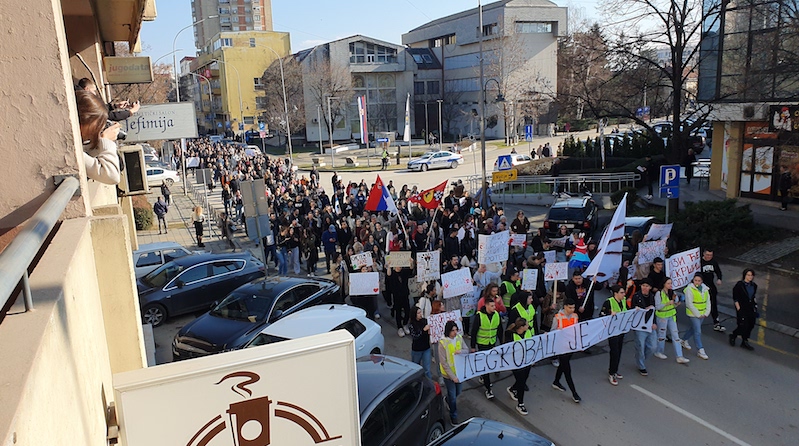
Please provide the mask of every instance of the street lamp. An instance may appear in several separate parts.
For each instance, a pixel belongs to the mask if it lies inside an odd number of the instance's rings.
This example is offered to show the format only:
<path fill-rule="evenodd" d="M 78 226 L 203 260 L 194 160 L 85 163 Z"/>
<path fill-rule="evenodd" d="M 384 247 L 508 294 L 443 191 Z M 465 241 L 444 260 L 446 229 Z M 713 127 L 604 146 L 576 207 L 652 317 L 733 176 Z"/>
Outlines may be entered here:
<path fill-rule="evenodd" d="M 194 76 L 206 81 L 208 85 L 209 91 L 209 109 L 212 114 L 213 112 L 213 103 L 212 90 L 210 81 L 207 77 L 191 72 L 186 73 L 193 76 Z M 202 97 L 202 94 L 199 96 Z"/>
<path fill-rule="evenodd" d="M 243 118 L 243 111 L 241 89 L 241 81 L 240 74 L 235 66 L 231 64 L 230 67 L 233 68 L 236 73 L 237 77 L 238 85 L 239 107 L 240 116 L 239 117 L 240 121 L 239 122 L 242 126 L 244 121 Z M 215 59 L 211 59 L 211 62 L 221 63 L 227 66 L 229 64 L 223 60 Z"/>
<path fill-rule="evenodd" d="M 288 143 L 289 155 L 293 164 L 293 151 L 291 138 L 291 134 L 288 111 L 287 102 L 286 90 L 282 58 L 276 51 L 269 47 L 265 47 L 274 53 L 277 58 L 279 62 L 283 95 L 284 108 L 286 124 L 286 131 Z"/>
<path fill-rule="evenodd" d="M 335 152 L 333 148 L 333 130 L 332 117 L 331 100 L 335 99 L 337 100 L 341 98 L 333 96 L 327 96 L 328 114 L 328 119 L 329 135 L 331 155 L 331 167 L 335 167 L 334 160 L 334 154 Z M 321 134 L 320 139 L 321 141 Z"/>
<path fill-rule="evenodd" d="M 442 124 L 442 106 L 443 100 L 438 98 L 437 103 L 438 101 L 438 106 L 439 128 L 439 151 L 442 150 L 443 135 Z"/>
<path fill-rule="evenodd" d="M 173 67 L 175 78 L 176 102 L 180 102 L 180 98 L 179 85 L 178 83 L 179 77 L 177 65 L 176 51 L 176 42 L 179 35 L 185 30 L 205 21 L 206 20 L 220 17 L 217 15 L 212 15 L 205 18 L 195 22 L 179 30 L 176 34 L 173 40 Z"/>
<path fill-rule="evenodd" d="M 151 65 L 154 66 L 162 59 L 170 55 L 172 55 L 176 53 L 176 52 L 183 51 L 183 49 L 176 49 L 178 50 L 173 50 L 173 51 L 163 55 L 156 59 Z"/>

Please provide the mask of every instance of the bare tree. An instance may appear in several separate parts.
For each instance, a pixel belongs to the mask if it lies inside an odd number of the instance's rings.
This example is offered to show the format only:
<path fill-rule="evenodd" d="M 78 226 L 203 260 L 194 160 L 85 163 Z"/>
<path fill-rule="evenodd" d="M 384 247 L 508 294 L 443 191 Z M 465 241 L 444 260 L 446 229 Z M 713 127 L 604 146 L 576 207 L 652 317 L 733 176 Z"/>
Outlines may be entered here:
<path fill-rule="evenodd" d="M 462 116 L 462 109 L 460 103 L 464 92 L 455 89 L 453 85 L 450 83 L 445 82 L 442 95 L 441 114 L 441 119 L 443 127 L 440 133 L 449 133 L 455 136 L 452 130 L 452 123 Z M 439 135 L 440 141 L 443 142 L 443 134 Z M 437 102 L 432 104 L 437 107 Z M 438 113 L 438 109 L 436 108 L 436 114 Z"/>
<path fill-rule="evenodd" d="M 347 115 L 347 108 L 353 97 L 352 82 L 348 68 L 330 62 L 329 58 L 325 55 L 311 61 L 303 71 L 303 82 L 309 90 L 314 104 L 320 106 L 324 111 L 328 111 L 328 97 L 338 98 L 331 101 L 330 114 L 333 129 L 335 130 L 335 123 Z M 328 113 L 322 113 L 322 118 L 327 128 L 331 128 L 331 123 L 328 119 Z"/>
<path fill-rule="evenodd" d="M 261 79 L 261 88 L 264 93 L 262 113 L 270 128 L 281 128 L 286 134 L 286 104 L 288 109 L 288 122 L 293 133 L 304 131 L 306 123 L 303 95 L 302 74 L 302 68 L 298 61 L 292 56 L 288 56 L 283 59 L 283 76 L 281 77 L 280 61 L 276 60 L 266 69 Z M 285 80 L 285 103 L 284 99 L 283 80 Z"/>

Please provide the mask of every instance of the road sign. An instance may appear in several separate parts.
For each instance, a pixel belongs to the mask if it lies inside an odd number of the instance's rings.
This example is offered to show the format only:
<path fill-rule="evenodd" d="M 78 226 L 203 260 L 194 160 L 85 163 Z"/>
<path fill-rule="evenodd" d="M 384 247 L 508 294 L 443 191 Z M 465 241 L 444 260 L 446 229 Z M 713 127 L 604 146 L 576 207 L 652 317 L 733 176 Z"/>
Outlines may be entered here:
<path fill-rule="evenodd" d="M 512 160 L 511 155 L 503 155 L 498 157 L 498 169 L 499 171 L 503 171 L 512 169 Z"/>
<path fill-rule="evenodd" d="M 681 166 L 677 165 L 666 165 L 661 166 L 660 179 L 660 193 L 662 197 L 664 195 L 668 198 L 679 198 L 679 192 L 680 170 Z"/>
<path fill-rule="evenodd" d="M 533 126 L 531 125 L 526 125 L 525 128 L 525 140 L 529 142 L 533 140 Z"/>
<path fill-rule="evenodd" d="M 266 132 L 264 131 L 260 131 L 259 134 L 260 138 L 263 139 L 266 137 Z"/>
<path fill-rule="evenodd" d="M 388 143 L 390 141 L 389 138 L 378 138 L 375 140 L 379 143 Z"/>
<path fill-rule="evenodd" d="M 265 123 L 263 122 L 259 122 L 259 130 L 262 132 L 266 131 L 265 130 Z"/>
<path fill-rule="evenodd" d="M 515 181 L 518 177 L 518 171 L 519 170 L 515 169 L 508 170 L 499 172 L 494 172 L 492 175 L 492 182 L 495 183 L 510 181 Z"/>
<path fill-rule="evenodd" d="M 244 125 L 243 123 L 239 123 L 239 130 L 244 130 Z"/>

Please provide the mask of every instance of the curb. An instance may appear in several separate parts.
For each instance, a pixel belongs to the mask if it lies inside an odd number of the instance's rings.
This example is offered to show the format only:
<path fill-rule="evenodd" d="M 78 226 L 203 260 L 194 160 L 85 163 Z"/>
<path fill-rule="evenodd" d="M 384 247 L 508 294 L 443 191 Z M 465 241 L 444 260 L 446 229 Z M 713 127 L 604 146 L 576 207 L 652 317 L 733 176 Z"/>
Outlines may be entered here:
<path fill-rule="evenodd" d="M 765 321 L 762 319 L 757 319 L 757 325 L 776 332 L 799 339 L 799 329 L 782 324 L 773 322 Z M 723 304 L 718 304 L 719 312 L 732 318 L 736 318 L 736 312 L 734 308 Z"/>

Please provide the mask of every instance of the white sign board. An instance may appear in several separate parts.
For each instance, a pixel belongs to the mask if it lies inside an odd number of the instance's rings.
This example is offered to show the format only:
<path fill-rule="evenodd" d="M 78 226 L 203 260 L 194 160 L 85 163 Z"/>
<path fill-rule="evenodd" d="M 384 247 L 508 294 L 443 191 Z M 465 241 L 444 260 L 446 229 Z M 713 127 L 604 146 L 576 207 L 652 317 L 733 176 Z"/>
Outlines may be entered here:
<path fill-rule="evenodd" d="M 526 234 L 514 234 L 510 235 L 510 245 L 513 246 L 517 246 L 521 247 L 522 245 L 523 247 L 526 242 L 527 236 Z"/>
<path fill-rule="evenodd" d="M 127 133 L 126 142 L 135 142 L 189 138 L 198 138 L 197 124 L 194 105 L 192 102 L 173 103 L 142 105 L 140 110 L 124 121 L 120 122 L 122 130 Z"/>
<path fill-rule="evenodd" d="M 522 279 L 522 290 L 536 290 L 538 280 L 538 276 L 539 270 L 537 269 L 524 269 Z"/>
<path fill-rule="evenodd" d="M 545 258 L 545 262 L 548 263 L 552 263 L 556 262 L 556 251 L 552 250 L 548 250 L 550 251 L 544 251 L 543 253 Z"/>
<path fill-rule="evenodd" d="M 510 232 L 507 230 L 499 233 L 488 235 L 479 234 L 478 240 L 478 263 L 485 264 L 499 262 L 505 262 L 508 258 L 508 249 L 510 238 Z"/>
<path fill-rule="evenodd" d="M 380 289 L 379 286 L 379 272 L 367 272 L 363 273 L 353 273 L 349 275 L 349 294 L 352 296 L 370 296 L 379 294 Z"/>
<path fill-rule="evenodd" d="M 271 445 L 360 444 L 360 429 L 357 393 L 354 338 L 343 329 L 329 333 L 219 354 L 115 374 L 113 380 L 121 443 L 132 446 L 143 445 Z M 312 380 L 296 370 L 315 370 L 324 363 L 324 373 L 318 373 Z"/>
<path fill-rule="evenodd" d="M 417 282 L 422 282 L 430 280 L 435 280 L 440 278 L 440 251 L 431 251 L 429 252 L 421 252 L 417 253 L 417 258 L 416 262 L 417 268 Z"/>
<path fill-rule="evenodd" d="M 690 283 L 695 273 L 701 270 L 700 248 L 695 248 L 690 250 L 682 252 L 671 257 L 666 260 L 666 275 L 672 279 L 674 289 L 682 288 Z"/>
<path fill-rule="evenodd" d="M 566 237 L 556 238 L 550 239 L 550 246 L 552 247 L 556 247 L 565 248 L 566 244 L 570 237 L 568 236 L 564 236 Z"/>
<path fill-rule="evenodd" d="M 455 321 L 458 327 L 459 332 L 463 332 L 460 309 L 448 312 L 431 315 L 428 318 L 429 332 L 431 343 L 436 343 L 445 337 L 445 326 L 448 321 Z"/>
<path fill-rule="evenodd" d="M 473 283 L 468 266 L 448 273 L 441 274 L 441 276 L 443 291 L 443 297 L 447 299 L 469 293 L 473 293 Z"/>
<path fill-rule="evenodd" d="M 665 238 L 660 240 L 643 242 L 639 243 L 638 250 L 638 264 L 652 263 L 656 257 L 665 258 L 666 242 Z"/>
<path fill-rule="evenodd" d="M 473 287 L 473 292 L 461 297 L 461 309 L 463 317 L 471 317 L 476 313 L 477 309 L 476 307 L 479 300 L 480 295 L 480 291 L 479 287 Z"/>
<path fill-rule="evenodd" d="M 386 264 L 392 267 L 411 267 L 411 259 L 412 259 L 410 251 L 391 251 L 389 255 L 386 256 Z"/>
<path fill-rule="evenodd" d="M 568 262 L 557 262 L 553 263 L 546 263 L 544 272 L 545 276 L 545 281 L 554 281 L 556 280 L 560 281 L 568 279 Z"/>
<path fill-rule="evenodd" d="M 673 224 L 653 224 L 646 235 L 645 240 L 652 241 L 664 239 L 669 237 L 673 226 Z"/>
<path fill-rule="evenodd" d="M 373 262 L 372 253 L 370 252 L 365 252 L 351 256 L 351 261 L 353 269 L 358 270 L 366 266 L 372 266 Z"/>

